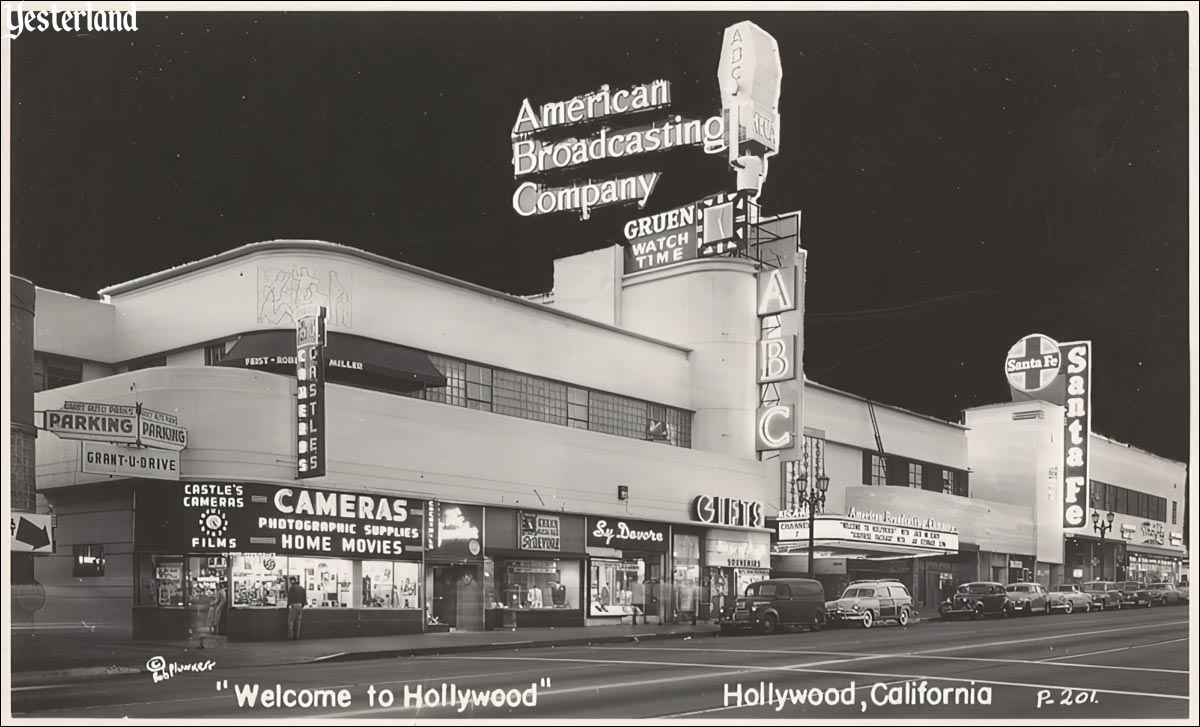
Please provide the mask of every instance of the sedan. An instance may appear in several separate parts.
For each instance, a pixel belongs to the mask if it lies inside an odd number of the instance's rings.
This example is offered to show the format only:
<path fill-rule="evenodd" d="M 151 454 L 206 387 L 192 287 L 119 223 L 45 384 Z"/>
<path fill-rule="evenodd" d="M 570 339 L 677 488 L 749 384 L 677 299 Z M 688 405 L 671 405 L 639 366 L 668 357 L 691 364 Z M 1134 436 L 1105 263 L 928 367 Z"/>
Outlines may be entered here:
<path fill-rule="evenodd" d="M 1182 605 L 1186 600 L 1174 584 L 1166 582 L 1158 582 L 1149 584 L 1148 590 L 1153 601 L 1161 605 Z"/>
<path fill-rule="evenodd" d="M 1078 584 L 1059 584 L 1054 586 L 1049 590 L 1048 597 L 1050 608 L 1060 610 L 1065 613 L 1070 614 L 1076 611 L 1090 612 L 1092 608 L 1092 596 L 1084 592 Z"/>

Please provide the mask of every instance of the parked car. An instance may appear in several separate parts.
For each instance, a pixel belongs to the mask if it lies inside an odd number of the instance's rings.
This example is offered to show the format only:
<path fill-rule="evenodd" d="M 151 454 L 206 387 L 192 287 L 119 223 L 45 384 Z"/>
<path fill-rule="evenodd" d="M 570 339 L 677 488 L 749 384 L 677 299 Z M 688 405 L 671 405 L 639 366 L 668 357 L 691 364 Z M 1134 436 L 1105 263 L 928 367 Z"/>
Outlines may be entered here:
<path fill-rule="evenodd" d="M 1131 581 L 1127 581 L 1118 584 L 1122 595 L 1122 606 L 1145 607 L 1151 607 L 1153 604 L 1153 599 L 1146 583 Z"/>
<path fill-rule="evenodd" d="M 961 585 L 953 595 L 945 600 L 939 607 L 939 613 L 946 619 L 964 615 L 968 616 L 973 620 L 989 615 L 999 615 L 1006 618 L 1014 613 L 1013 603 L 1008 599 L 1004 585 L 997 582 L 975 582 Z"/>
<path fill-rule="evenodd" d="M 1038 583 L 1016 583 L 1007 585 L 1005 589 L 1007 598 L 1012 602 L 1016 612 L 1026 615 L 1041 614 L 1050 614 L 1048 594 L 1044 586 Z"/>
<path fill-rule="evenodd" d="M 1120 609 L 1122 605 L 1122 596 L 1118 584 L 1110 581 L 1092 581 L 1084 583 L 1082 587 L 1084 592 L 1092 596 L 1093 600 L 1093 607 L 1102 610 L 1113 608 Z"/>
<path fill-rule="evenodd" d="M 1186 605 L 1190 600 L 1190 587 L 1188 581 L 1183 581 L 1177 584 L 1177 589 Z"/>
<path fill-rule="evenodd" d="M 1055 584 L 1048 591 L 1049 607 L 1070 614 L 1077 610 L 1087 612 L 1092 610 L 1093 601 L 1092 596 L 1084 592 L 1078 584 Z"/>
<path fill-rule="evenodd" d="M 744 596 L 738 597 L 731 606 L 725 609 L 719 620 L 721 633 L 726 634 L 738 631 L 755 630 L 763 634 L 771 634 L 784 627 L 791 626 L 806 626 L 813 631 L 819 631 L 825 622 L 825 596 L 822 584 L 815 580 L 796 578 L 780 578 L 756 582 L 749 585 Z"/>
<path fill-rule="evenodd" d="M 1183 595 L 1174 584 L 1167 582 L 1157 582 L 1149 584 L 1148 589 L 1152 599 L 1159 605 L 1180 605 L 1187 602 Z"/>
<path fill-rule="evenodd" d="M 903 583 L 897 580 L 881 580 L 857 581 L 850 584 L 839 599 L 827 602 L 825 606 L 826 618 L 831 625 L 852 622 L 861 623 L 864 628 L 871 628 L 874 623 L 892 620 L 906 627 L 915 611 L 911 595 Z"/>

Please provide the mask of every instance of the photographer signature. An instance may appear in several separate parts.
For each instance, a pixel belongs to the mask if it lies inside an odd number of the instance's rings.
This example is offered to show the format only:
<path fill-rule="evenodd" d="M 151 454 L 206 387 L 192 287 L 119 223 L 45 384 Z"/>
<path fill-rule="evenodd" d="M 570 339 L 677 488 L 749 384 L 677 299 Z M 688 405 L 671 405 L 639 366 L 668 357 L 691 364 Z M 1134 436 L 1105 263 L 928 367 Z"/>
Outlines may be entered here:
<path fill-rule="evenodd" d="M 187 672 L 193 672 L 197 673 L 211 671 L 217 663 L 211 660 L 189 663 L 168 663 L 163 656 L 153 656 L 146 663 L 146 669 L 152 674 L 153 682 L 158 683 L 169 679 L 179 674 Z"/>

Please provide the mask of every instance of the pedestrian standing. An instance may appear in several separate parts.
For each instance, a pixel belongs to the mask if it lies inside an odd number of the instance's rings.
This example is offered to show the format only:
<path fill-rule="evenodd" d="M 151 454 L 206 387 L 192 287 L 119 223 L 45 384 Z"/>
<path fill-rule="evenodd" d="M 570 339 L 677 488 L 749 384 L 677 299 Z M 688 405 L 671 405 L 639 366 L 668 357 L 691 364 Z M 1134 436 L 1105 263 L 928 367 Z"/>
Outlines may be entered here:
<path fill-rule="evenodd" d="M 297 576 L 292 576 L 287 598 L 288 608 L 288 639 L 299 639 L 301 631 L 302 611 L 307 601 L 307 595 Z"/>

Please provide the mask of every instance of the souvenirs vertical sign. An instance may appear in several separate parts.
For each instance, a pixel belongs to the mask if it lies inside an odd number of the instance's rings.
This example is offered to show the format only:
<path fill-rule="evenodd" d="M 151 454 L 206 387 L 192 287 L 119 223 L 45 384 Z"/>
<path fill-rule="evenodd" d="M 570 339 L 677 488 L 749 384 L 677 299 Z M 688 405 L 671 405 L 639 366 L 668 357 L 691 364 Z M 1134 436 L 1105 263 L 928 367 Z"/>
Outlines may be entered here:
<path fill-rule="evenodd" d="M 297 354 L 296 361 L 297 395 L 297 447 L 298 455 L 297 480 L 324 476 L 326 469 L 324 421 L 325 389 L 325 370 L 324 353 L 326 308 L 320 307 L 315 314 L 305 315 L 298 319 L 296 333 Z"/>

